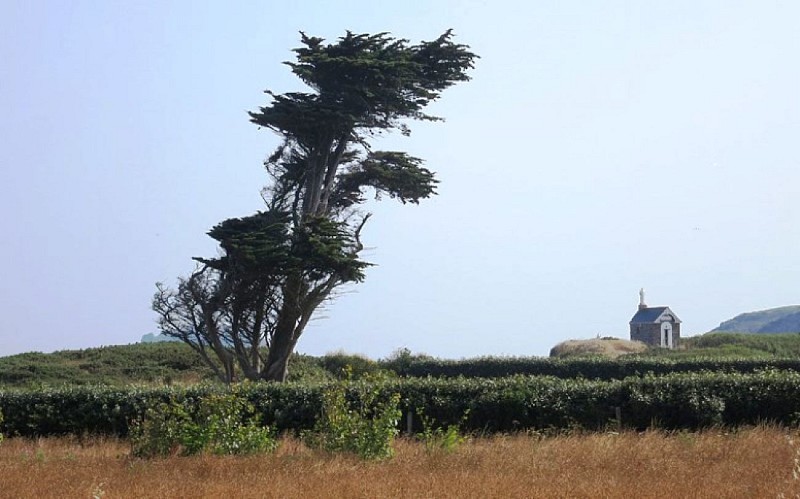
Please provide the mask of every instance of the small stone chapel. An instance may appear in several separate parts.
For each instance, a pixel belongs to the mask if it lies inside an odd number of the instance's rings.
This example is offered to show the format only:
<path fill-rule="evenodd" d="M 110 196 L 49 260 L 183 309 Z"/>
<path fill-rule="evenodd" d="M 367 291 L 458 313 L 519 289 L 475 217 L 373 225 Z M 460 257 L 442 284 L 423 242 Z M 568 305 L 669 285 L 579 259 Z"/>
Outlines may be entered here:
<path fill-rule="evenodd" d="M 654 307 L 649 307 L 645 304 L 644 289 L 639 289 L 640 301 L 636 314 L 630 320 L 630 340 L 635 341 L 641 341 L 647 345 L 672 349 L 678 346 L 680 339 L 680 320 L 669 307 L 664 306 Z"/>

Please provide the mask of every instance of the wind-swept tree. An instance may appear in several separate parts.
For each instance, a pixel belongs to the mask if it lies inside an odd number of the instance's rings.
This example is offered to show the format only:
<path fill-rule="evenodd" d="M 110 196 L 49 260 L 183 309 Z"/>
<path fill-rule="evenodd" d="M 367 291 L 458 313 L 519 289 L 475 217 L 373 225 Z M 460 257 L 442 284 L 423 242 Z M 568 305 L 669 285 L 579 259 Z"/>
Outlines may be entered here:
<path fill-rule="evenodd" d="M 280 94 L 267 91 L 272 102 L 249 115 L 252 122 L 279 135 L 282 143 L 264 163 L 271 182 L 263 189 L 266 210 L 245 218 L 225 220 L 208 232 L 220 245 L 223 255 L 217 258 L 194 258 L 200 263 L 194 274 L 180 281 L 176 291 L 159 284 L 153 303 L 163 333 L 183 340 L 197 350 L 225 381 L 232 381 L 236 364 L 246 379 L 286 380 L 289 358 L 313 314 L 340 284 L 363 281 L 367 263 L 360 259 L 362 229 L 371 215 L 360 210 L 369 191 L 413 204 L 434 194 L 437 181 L 420 159 L 402 152 L 372 150 L 370 138 L 396 130 L 408 136 L 410 120 L 442 121 L 423 111 L 447 87 L 470 78 L 466 74 L 477 57 L 464 45 L 453 43 L 451 30 L 434 40 L 413 45 L 386 34 L 347 34 L 332 43 L 302 34 L 302 47 L 295 49 L 296 61 L 286 63 L 310 90 Z"/>

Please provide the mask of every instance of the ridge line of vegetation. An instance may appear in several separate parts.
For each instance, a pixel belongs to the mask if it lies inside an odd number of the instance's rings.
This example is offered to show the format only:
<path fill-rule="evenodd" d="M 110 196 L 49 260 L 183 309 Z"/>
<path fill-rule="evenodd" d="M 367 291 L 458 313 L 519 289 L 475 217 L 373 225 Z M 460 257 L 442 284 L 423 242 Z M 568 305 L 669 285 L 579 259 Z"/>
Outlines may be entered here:
<path fill-rule="evenodd" d="M 400 376 L 463 376 L 496 377 L 518 374 L 611 379 L 652 372 L 716 370 L 748 372 L 769 367 L 800 371 L 800 334 L 764 335 L 715 333 L 685 339 L 686 349 L 676 351 L 653 349 L 643 354 L 625 355 L 613 360 L 590 356 L 560 359 L 537 357 L 486 357 L 456 360 L 439 359 L 401 349 L 387 359 L 373 360 L 363 356 L 338 353 L 317 357 L 297 354 L 294 360 L 290 381 L 324 381 L 339 378 L 343 368 L 348 367 L 355 378 L 379 372 Z M 82 350 L 61 351 L 48 354 L 33 352 L 0 358 L 0 388 L 33 388 L 47 386 L 99 384 L 117 386 L 132 384 L 166 385 L 177 384 L 187 385 L 214 380 L 214 374 L 191 349 L 183 343 L 165 342 L 102 347 Z"/>

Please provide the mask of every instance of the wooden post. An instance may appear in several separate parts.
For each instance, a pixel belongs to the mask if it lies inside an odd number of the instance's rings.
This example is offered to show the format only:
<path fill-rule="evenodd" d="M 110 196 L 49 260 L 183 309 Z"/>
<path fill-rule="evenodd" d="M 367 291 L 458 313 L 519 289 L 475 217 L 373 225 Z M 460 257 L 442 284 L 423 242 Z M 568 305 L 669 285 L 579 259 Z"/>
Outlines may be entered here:
<path fill-rule="evenodd" d="M 413 412 L 410 408 L 406 416 L 406 425 L 407 433 L 408 435 L 412 435 L 413 429 Z"/>
<path fill-rule="evenodd" d="M 617 406 L 615 408 L 615 416 L 617 425 L 621 430 L 621 423 L 622 425 L 621 416 L 621 407 Z"/>

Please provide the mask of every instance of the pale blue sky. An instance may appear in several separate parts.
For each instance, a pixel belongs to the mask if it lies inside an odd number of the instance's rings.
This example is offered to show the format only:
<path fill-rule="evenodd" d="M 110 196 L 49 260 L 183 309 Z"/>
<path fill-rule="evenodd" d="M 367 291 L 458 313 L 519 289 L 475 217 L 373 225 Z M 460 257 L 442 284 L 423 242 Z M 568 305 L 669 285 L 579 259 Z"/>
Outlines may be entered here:
<path fill-rule="evenodd" d="M 787 1 L 553 2 L 456 1 L 446 2 L 212 2 L 0 1 L 0 260 L 4 261 L 0 291 L 0 355 L 134 342 L 157 328 L 149 307 L 155 281 L 173 282 L 193 269 L 190 257 L 213 255 L 216 249 L 204 232 L 224 218 L 247 215 L 261 208 L 259 190 L 266 181 L 261 165 L 278 138 L 249 124 L 246 112 L 268 102 L 262 90 L 295 91 L 301 86 L 281 62 L 291 58 L 301 31 L 332 39 L 344 33 L 385 31 L 416 41 L 435 38 L 449 27 L 481 57 L 471 82 L 449 89 L 431 111 L 448 118 L 441 124 L 412 124 L 412 137 L 387 137 L 382 145 L 425 158 L 442 182 L 438 197 L 415 208 L 384 201 L 371 207 L 375 215 L 365 231 L 368 259 L 376 263 L 363 285 L 349 287 L 309 328 L 298 346 L 301 352 L 320 354 L 339 349 L 383 358 L 399 347 L 444 357 L 488 355 L 545 355 L 556 342 L 600 334 L 625 337 L 642 286 L 651 305 L 671 305 L 689 334 L 702 333 L 740 312 L 800 303 L 800 29 L 800 3 Z"/>

